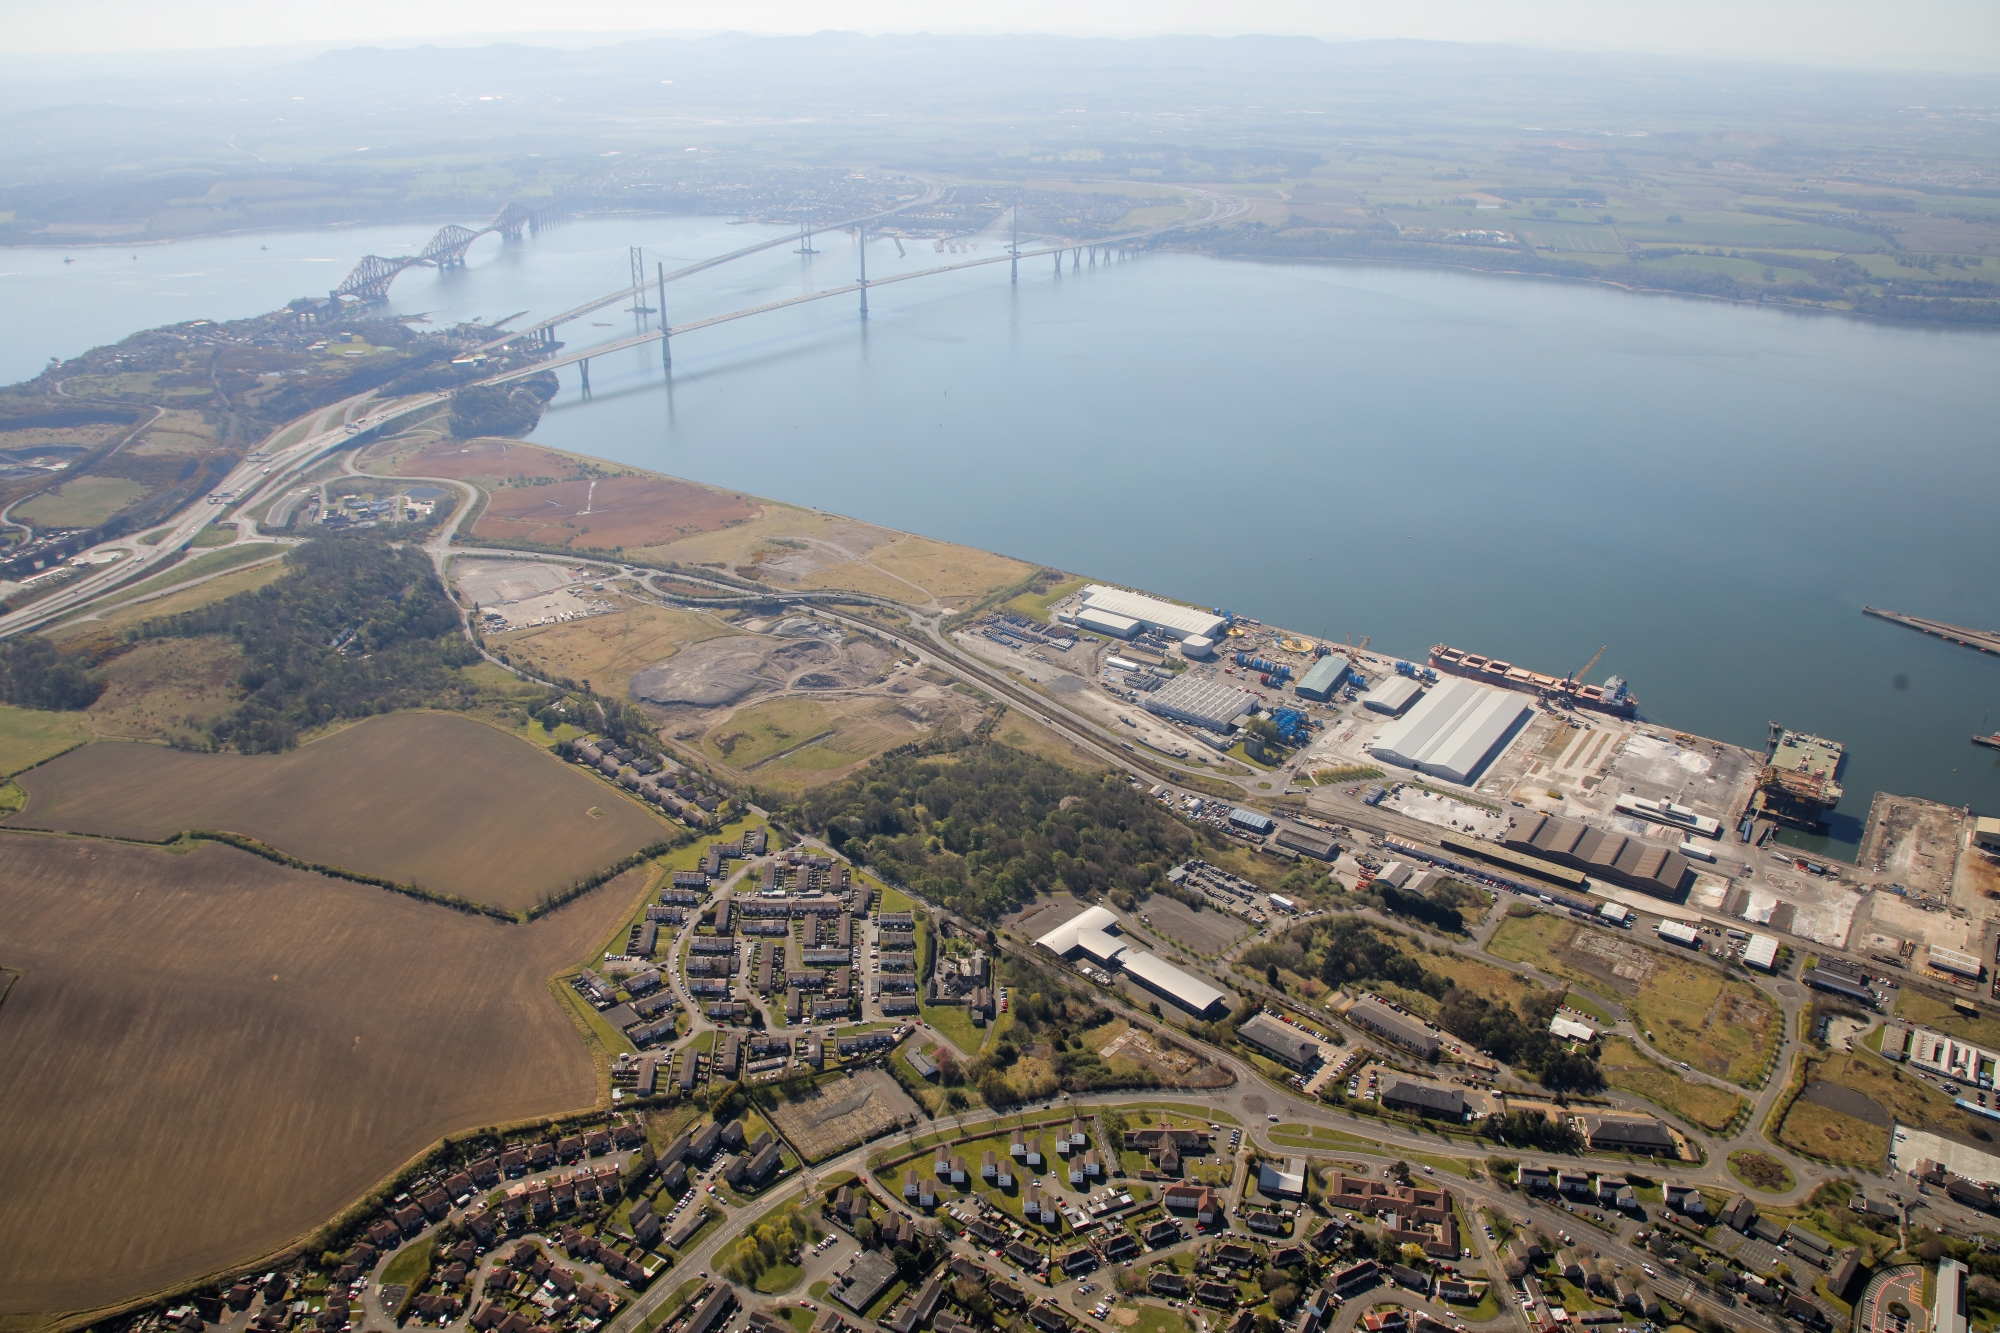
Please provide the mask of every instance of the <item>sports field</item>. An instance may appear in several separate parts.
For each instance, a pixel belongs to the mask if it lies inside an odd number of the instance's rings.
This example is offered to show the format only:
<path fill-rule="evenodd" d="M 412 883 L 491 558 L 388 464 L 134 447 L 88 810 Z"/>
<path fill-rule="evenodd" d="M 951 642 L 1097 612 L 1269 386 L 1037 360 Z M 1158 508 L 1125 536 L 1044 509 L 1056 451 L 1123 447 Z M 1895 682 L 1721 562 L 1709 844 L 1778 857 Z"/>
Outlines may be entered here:
<path fill-rule="evenodd" d="M 669 826 L 631 800 L 540 749 L 487 725 L 447 714 L 404 713 L 372 718 L 282 755 L 198 754 L 158 746 L 106 742 L 85 746 L 22 777 L 29 802 L 8 824 L 162 842 L 189 828 L 241 833 L 301 858 L 515 911 L 524 910 L 610 863 L 669 834 Z"/>
<path fill-rule="evenodd" d="M 86 1310 L 257 1257 L 311 1231 L 443 1133 L 588 1107 L 598 1092 L 590 1056 L 546 979 L 596 946 L 640 890 L 641 870 L 527 927 L 502 923 L 285 867 L 212 843 L 181 853 L 95 840 L 0 832 L 0 919 L 7 920 L 4 963 L 22 974 L 0 1011 L 0 1181 L 0 1315 Z"/>

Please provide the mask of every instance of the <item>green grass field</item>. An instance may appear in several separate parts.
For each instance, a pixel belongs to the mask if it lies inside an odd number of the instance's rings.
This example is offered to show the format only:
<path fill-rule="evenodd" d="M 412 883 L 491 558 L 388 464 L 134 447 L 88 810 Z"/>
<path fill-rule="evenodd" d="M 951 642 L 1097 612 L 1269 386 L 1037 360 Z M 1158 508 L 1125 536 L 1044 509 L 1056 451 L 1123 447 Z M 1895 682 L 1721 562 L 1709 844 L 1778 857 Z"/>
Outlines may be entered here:
<path fill-rule="evenodd" d="M 1690 1082 L 1677 1071 L 1670 1071 L 1643 1055 L 1633 1043 L 1621 1036 L 1605 1039 L 1599 1063 L 1609 1086 L 1633 1093 L 1704 1129 L 1719 1131 L 1727 1127 L 1748 1104 L 1746 1099 L 1704 1083 Z"/>
<path fill-rule="evenodd" d="M 1603 1006 L 1584 995 L 1572 990 L 1566 994 L 1564 1003 L 1569 1007 L 1586 1014 L 1606 1026 L 1612 1025 L 1616 1020 Z"/>
<path fill-rule="evenodd" d="M 235 541 L 239 535 L 237 527 L 233 524 L 210 524 L 197 532 L 190 543 L 193 548 L 210 548 L 226 546 Z"/>
<path fill-rule="evenodd" d="M 797 1265 L 777 1262 L 759 1274 L 753 1284 L 755 1290 L 763 1294 L 774 1295 L 788 1291 L 798 1284 L 803 1272 Z"/>
<path fill-rule="evenodd" d="M 394 1256 L 383 1270 L 380 1282 L 384 1285 L 404 1285 L 415 1287 L 429 1274 L 434 1244 L 434 1239 L 427 1237 L 405 1247 Z"/>
<path fill-rule="evenodd" d="M 1545 912 L 1507 918 L 1486 945 L 1494 955 L 1530 964 L 1551 975 L 1618 997 L 1642 1030 L 1651 1033 L 1651 1045 L 1669 1057 L 1748 1087 L 1764 1071 L 1779 1028 L 1779 1013 L 1769 998 L 1749 983 L 1726 976 L 1719 970 L 1617 937 L 1581 934 L 1595 929 Z M 1613 972 L 1614 952 L 1618 965 L 1641 974 L 1637 980 Z M 1591 948 L 1575 948 L 1579 939 Z"/>
<path fill-rule="evenodd" d="M 285 571 L 281 562 L 274 559 L 269 562 L 224 572 L 193 587 L 147 601 L 128 604 L 95 618 L 69 620 L 49 631 L 48 636 L 58 642 L 73 635 L 97 632 L 120 632 L 150 619 L 164 618 L 213 603 L 240 592 L 255 590 L 282 576 Z M 256 547 L 240 547 L 216 554 L 227 554 Z M 174 577 L 168 582 L 179 582 L 181 577 Z M 128 592 L 120 596 L 127 597 L 135 594 Z"/>
<path fill-rule="evenodd" d="M 964 1006 L 933 1006 L 920 1004 L 920 1017 L 942 1034 L 968 1058 L 978 1054 L 986 1040 L 990 1029 L 982 1029 L 973 1024 L 968 1009 Z"/>
<path fill-rule="evenodd" d="M 1043 593 L 1024 593 L 1005 603 L 1005 608 L 1048 624 L 1052 605 L 1074 593 L 1087 584 L 1088 580 L 1081 577 L 1061 581 Z"/>
<path fill-rule="evenodd" d="M 1134 1333 L 1190 1333 L 1187 1322 L 1178 1312 L 1150 1303 L 1140 1303 L 1121 1300 L 1111 1311 L 1106 1321 L 1106 1327 Z"/>
<path fill-rule="evenodd" d="M 219 550 L 188 559 L 121 592 L 115 600 L 142 595 L 257 561 L 283 555 L 287 548 L 264 543 L 253 543 Z"/>
<path fill-rule="evenodd" d="M 0 776 L 11 776 L 89 740 L 91 734 L 87 714 L 80 712 L 53 712 L 0 705 Z"/>
<path fill-rule="evenodd" d="M 1967 1018 L 1957 1012 L 1948 1001 L 1905 987 L 1897 1007 L 1897 1017 L 1965 1041 L 1978 1044 L 1989 1050 L 2000 1049 L 2000 1018 L 1988 1014 L 1974 1018 Z M 1879 1050 L 1880 1039 L 1878 1027 L 1872 1045 Z"/>
<path fill-rule="evenodd" d="M 710 757 L 740 770 L 747 769 L 836 730 L 837 718 L 834 710 L 813 700 L 786 698 L 772 700 L 737 713 L 701 739 L 701 747 Z M 838 766 L 854 762 L 854 757 L 846 755 Z"/>
<path fill-rule="evenodd" d="M 101 524 L 126 507 L 148 494 L 151 488 L 140 482 L 125 478 L 85 475 L 16 506 L 11 517 L 38 527 L 87 528 Z"/>

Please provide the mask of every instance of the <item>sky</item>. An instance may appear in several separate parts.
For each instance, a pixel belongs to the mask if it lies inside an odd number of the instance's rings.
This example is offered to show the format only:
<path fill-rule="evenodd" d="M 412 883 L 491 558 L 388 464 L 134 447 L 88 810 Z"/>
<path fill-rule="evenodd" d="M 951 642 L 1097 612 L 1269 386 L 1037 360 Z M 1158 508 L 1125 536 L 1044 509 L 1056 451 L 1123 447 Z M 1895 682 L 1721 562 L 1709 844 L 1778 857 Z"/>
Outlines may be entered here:
<path fill-rule="evenodd" d="M 569 46 L 643 33 L 807 33 L 833 28 L 866 32 L 1032 32 L 1110 36 L 1264 33 L 1347 39 L 1406 38 L 1572 49 L 1618 50 L 1790 63 L 2000 71 L 2000 0 L 1403 0 L 1231 0 L 1013 0 L 991 6 L 941 5 L 932 0 L 596 0 L 586 6 L 554 7 L 541 0 L 342 0 L 336 4 L 275 4 L 267 0 L 0 0 L 0 54 L 191 50 L 304 44 L 314 47 L 510 39 Z"/>

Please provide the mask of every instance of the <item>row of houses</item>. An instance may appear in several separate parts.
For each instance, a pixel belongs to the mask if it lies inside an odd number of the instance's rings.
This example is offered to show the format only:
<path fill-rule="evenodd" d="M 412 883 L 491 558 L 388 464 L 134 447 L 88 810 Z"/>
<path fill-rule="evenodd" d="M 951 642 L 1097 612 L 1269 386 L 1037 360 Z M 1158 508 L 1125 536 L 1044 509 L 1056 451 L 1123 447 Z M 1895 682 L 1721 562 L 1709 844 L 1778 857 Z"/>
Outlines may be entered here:
<path fill-rule="evenodd" d="M 1517 1172 L 1517 1184 L 1524 1190 L 1551 1193 L 1588 1200 L 1601 1206 L 1629 1210 L 1636 1208 L 1637 1200 L 1634 1189 L 1625 1178 L 1608 1174 L 1593 1175 L 1584 1171 L 1568 1171 L 1557 1168 L 1523 1165 Z M 1693 1195 L 1691 1207 L 1698 1209 L 1706 1206 L 1698 1192 L 1690 1188 L 1679 1191 L 1682 1203 L 1687 1203 L 1687 1195 Z M 1667 1207 L 1676 1207 L 1675 1199 L 1669 1197 Z"/>
<path fill-rule="evenodd" d="M 558 752 L 582 766 L 596 770 L 636 796 L 691 827 L 703 829 L 720 806 L 720 789 L 706 790 L 697 785 L 698 778 L 684 769 L 676 773 L 663 772 L 658 761 L 610 743 L 570 740 L 559 744 Z"/>

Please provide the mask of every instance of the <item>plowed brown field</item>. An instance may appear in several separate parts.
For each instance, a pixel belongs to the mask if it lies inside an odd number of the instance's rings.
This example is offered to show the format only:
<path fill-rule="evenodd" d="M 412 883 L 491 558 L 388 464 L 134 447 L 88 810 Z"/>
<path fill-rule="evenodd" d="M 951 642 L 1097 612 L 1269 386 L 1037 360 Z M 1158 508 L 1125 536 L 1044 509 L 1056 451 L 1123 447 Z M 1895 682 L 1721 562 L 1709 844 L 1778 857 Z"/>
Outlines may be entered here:
<path fill-rule="evenodd" d="M 0 963 L 23 974 L 0 1007 L 0 1295 L 0 1315 L 87 1310 L 256 1257 L 312 1230 L 443 1133 L 590 1106 L 597 1087 L 587 1050 L 545 979 L 594 948 L 632 905 L 645 872 L 637 871 L 529 926 L 507 925 L 376 889 L 288 869 L 214 843 L 180 854 L 126 844 L 0 832 Z"/>
<path fill-rule="evenodd" d="M 19 777 L 29 801 L 8 825 L 160 841 L 189 829 L 216 829 L 243 834 L 304 859 L 517 911 L 670 833 L 664 822 L 601 783 L 522 740 L 475 721 L 446 714 L 408 713 L 373 718 L 282 755 L 199 754 L 152 745 L 103 742 L 83 747 Z"/>
<path fill-rule="evenodd" d="M 398 474 L 449 477 L 486 483 L 490 498 L 474 529 L 474 536 L 601 549 L 655 547 L 755 517 L 763 506 L 743 495 L 668 477 L 637 473 L 589 478 L 582 460 L 518 443 L 486 439 L 468 444 L 444 439 L 411 456 L 396 459 Z M 602 464 L 589 464 L 591 470 L 602 472 Z"/>

